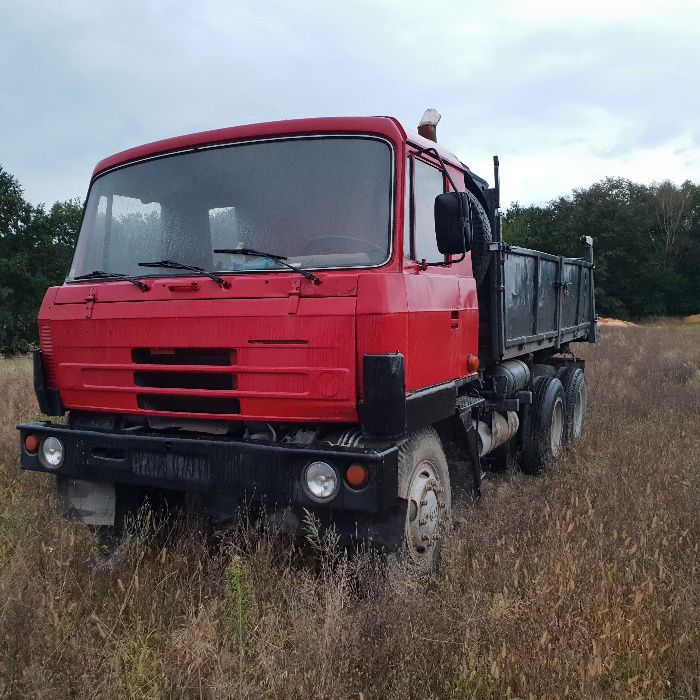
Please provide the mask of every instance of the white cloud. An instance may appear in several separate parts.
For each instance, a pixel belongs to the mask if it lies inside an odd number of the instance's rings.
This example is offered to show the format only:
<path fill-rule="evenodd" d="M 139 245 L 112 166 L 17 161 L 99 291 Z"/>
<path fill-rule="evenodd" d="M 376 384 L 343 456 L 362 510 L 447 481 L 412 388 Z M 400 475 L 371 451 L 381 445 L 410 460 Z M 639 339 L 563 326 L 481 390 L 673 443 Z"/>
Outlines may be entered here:
<path fill-rule="evenodd" d="M 642 181 L 694 178 L 700 157 L 697 43 L 700 38 L 700 4 L 692 0 L 663 2 L 623 0 L 478 2 L 462 0 L 331 3 L 307 0 L 177 2 L 124 0 L 116 4 L 79 0 L 50 4 L 33 0 L 4 2 L 0 34 L 0 164 L 21 179 L 30 200 L 37 202 L 84 195 L 93 163 L 109 153 L 153 139 L 226 125 L 291 117 L 339 114 L 394 114 L 412 129 L 425 107 L 434 106 L 444 114 L 438 138 L 479 173 L 489 176 L 491 153 L 501 154 L 504 201 L 543 202 L 610 174 Z"/>

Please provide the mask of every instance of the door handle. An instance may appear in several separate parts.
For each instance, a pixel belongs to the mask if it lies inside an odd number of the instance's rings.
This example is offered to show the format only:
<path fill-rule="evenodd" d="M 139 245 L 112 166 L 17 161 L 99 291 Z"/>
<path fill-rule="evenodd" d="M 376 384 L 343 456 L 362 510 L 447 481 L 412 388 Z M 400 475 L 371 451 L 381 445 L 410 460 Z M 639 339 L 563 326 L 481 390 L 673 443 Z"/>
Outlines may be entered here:
<path fill-rule="evenodd" d="M 453 329 L 458 329 L 460 324 L 459 310 L 452 310 L 450 316 L 450 327 Z"/>

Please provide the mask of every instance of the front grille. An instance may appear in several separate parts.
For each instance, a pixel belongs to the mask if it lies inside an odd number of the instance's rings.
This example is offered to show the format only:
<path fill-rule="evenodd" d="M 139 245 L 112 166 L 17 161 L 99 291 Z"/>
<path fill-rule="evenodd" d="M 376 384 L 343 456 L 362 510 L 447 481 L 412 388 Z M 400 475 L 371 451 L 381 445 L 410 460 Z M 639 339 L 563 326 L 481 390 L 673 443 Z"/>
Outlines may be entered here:
<path fill-rule="evenodd" d="M 139 387 L 222 390 L 233 390 L 237 388 L 236 376 L 231 374 L 206 373 L 202 372 L 136 371 L 134 375 L 134 384 Z"/>
<path fill-rule="evenodd" d="M 136 364 L 179 365 L 228 366 L 236 363 L 236 351 L 232 349 L 204 348 L 133 348 L 132 353 L 132 361 Z"/>
<path fill-rule="evenodd" d="M 230 348 L 135 348 L 131 351 L 133 363 L 145 367 L 133 371 L 133 386 L 144 388 L 178 390 L 178 394 L 137 393 L 137 406 L 144 410 L 171 413 L 230 415 L 240 413 L 240 401 L 236 398 L 225 396 L 190 395 L 189 391 L 235 391 L 238 387 L 237 376 L 228 369 L 201 371 L 202 367 L 232 367 L 237 362 L 237 351 Z"/>
<path fill-rule="evenodd" d="M 225 397 L 189 396 L 146 394 L 137 394 L 137 406 L 144 410 L 178 413 L 225 414 L 240 414 L 240 403 L 238 399 Z"/>

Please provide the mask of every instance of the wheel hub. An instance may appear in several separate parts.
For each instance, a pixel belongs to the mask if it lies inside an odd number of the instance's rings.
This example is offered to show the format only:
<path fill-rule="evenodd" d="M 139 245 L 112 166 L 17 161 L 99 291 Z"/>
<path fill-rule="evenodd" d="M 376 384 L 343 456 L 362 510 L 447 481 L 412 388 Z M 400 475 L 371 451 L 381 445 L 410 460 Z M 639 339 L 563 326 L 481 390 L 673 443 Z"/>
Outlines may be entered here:
<path fill-rule="evenodd" d="M 551 432 L 551 452 L 553 457 L 557 457 L 561 451 L 564 427 L 564 405 L 562 400 L 558 398 L 555 403 L 552 411 Z"/>
<path fill-rule="evenodd" d="M 587 402 L 587 396 L 585 384 L 582 382 L 577 393 L 574 407 L 573 426 L 573 433 L 574 437 L 581 437 L 583 430 L 583 425 Z"/>
<path fill-rule="evenodd" d="M 443 490 L 437 478 L 435 468 L 428 461 L 422 461 L 416 470 L 410 485 L 408 495 L 408 510 L 406 530 L 407 541 L 412 554 L 420 556 L 428 553 L 440 537 L 439 527 L 445 504 L 442 495 Z"/>

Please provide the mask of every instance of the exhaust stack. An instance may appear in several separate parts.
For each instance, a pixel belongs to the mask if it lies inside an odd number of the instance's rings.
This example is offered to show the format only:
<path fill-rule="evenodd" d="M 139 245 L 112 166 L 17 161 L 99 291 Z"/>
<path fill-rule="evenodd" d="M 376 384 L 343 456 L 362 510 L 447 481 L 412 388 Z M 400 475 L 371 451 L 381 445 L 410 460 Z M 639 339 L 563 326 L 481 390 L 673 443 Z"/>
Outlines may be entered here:
<path fill-rule="evenodd" d="M 418 131 L 419 135 L 436 143 L 436 128 L 441 118 L 440 112 L 432 108 L 428 108 L 425 112 L 418 126 Z"/>

